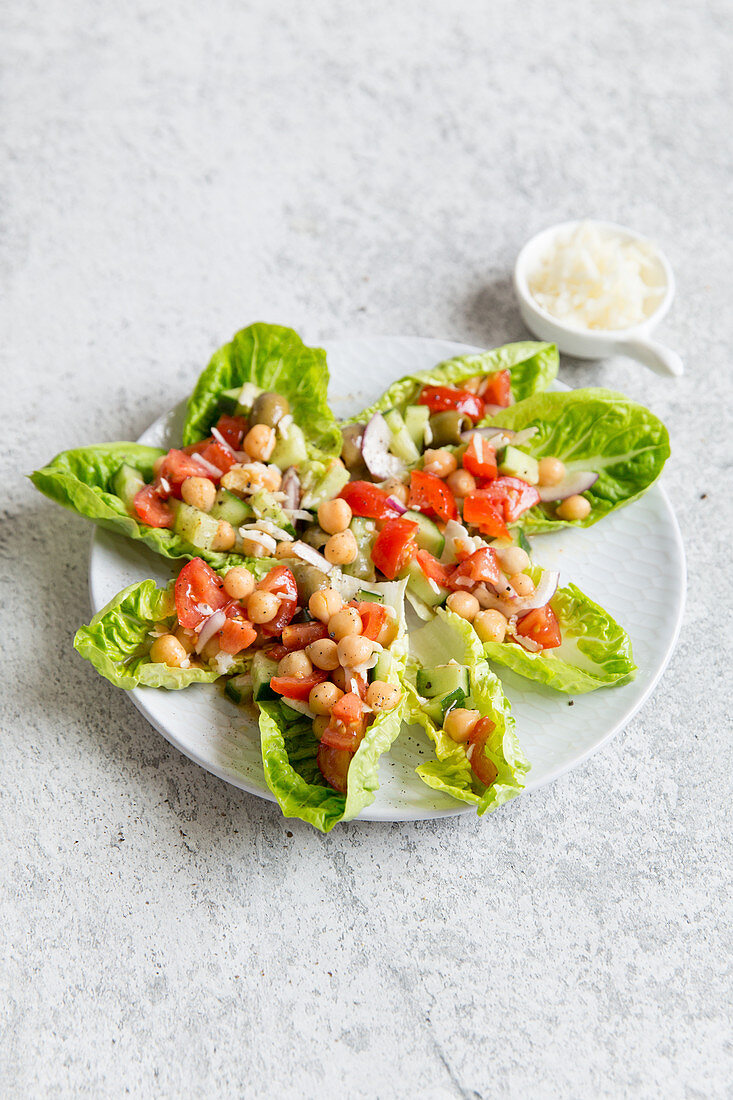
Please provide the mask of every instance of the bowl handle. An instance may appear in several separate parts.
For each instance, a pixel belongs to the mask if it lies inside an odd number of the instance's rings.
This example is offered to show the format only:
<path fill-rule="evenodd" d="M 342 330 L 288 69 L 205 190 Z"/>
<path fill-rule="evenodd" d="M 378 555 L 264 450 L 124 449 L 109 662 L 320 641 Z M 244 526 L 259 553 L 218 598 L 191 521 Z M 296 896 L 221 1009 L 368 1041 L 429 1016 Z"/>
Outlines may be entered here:
<path fill-rule="evenodd" d="M 640 362 L 658 374 L 665 376 L 680 377 L 684 372 L 684 366 L 682 360 L 678 354 L 665 346 L 657 342 L 644 337 L 638 337 L 621 343 L 618 347 L 618 353 L 628 356 Z"/>

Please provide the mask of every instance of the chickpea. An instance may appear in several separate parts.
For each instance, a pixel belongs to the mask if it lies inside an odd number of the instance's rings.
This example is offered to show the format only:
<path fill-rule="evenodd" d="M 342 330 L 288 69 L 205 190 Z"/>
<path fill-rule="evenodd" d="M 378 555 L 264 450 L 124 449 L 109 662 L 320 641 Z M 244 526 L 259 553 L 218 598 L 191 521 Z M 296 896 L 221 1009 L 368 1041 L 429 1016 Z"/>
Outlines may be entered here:
<path fill-rule="evenodd" d="M 397 636 L 398 628 L 397 619 L 391 608 L 387 608 L 388 616 L 384 621 L 378 632 L 376 640 L 379 644 L 386 648 L 390 646 Z"/>
<path fill-rule="evenodd" d="M 344 531 L 348 528 L 352 518 L 352 510 L 347 501 L 338 498 L 322 502 L 318 507 L 318 520 L 321 527 L 327 534 L 332 535 Z"/>
<path fill-rule="evenodd" d="M 454 496 L 458 498 L 464 498 L 476 489 L 476 481 L 469 471 L 462 469 L 457 469 L 447 477 L 447 484 Z"/>
<path fill-rule="evenodd" d="M 508 622 L 506 618 L 500 611 L 493 609 L 479 611 L 474 621 L 474 627 L 481 641 L 502 643 L 505 639 Z"/>
<path fill-rule="evenodd" d="M 270 552 L 260 541 L 243 536 L 242 543 L 242 552 L 246 557 L 261 558 L 269 556 Z"/>
<path fill-rule="evenodd" d="M 403 505 L 407 506 L 409 501 L 409 487 L 397 478 L 391 478 L 383 482 L 381 486 L 389 495 L 400 501 Z"/>
<path fill-rule="evenodd" d="M 220 520 L 218 524 L 217 532 L 211 544 L 211 549 L 217 551 L 228 551 L 234 547 L 236 540 L 236 535 L 234 529 L 231 524 L 224 520 Z"/>
<path fill-rule="evenodd" d="M 443 449 L 427 449 L 424 454 L 424 470 L 429 473 L 441 478 L 446 478 L 451 474 L 455 472 L 457 468 L 457 462 L 454 454 L 447 450 Z"/>
<path fill-rule="evenodd" d="M 255 579 L 251 572 L 244 566 L 238 566 L 228 570 L 224 578 L 224 588 L 227 594 L 233 599 L 240 600 L 244 600 L 251 595 L 255 588 Z"/>
<path fill-rule="evenodd" d="M 154 640 L 150 650 L 150 662 L 166 664 L 171 667 L 180 667 L 185 661 L 187 657 L 186 650 L 179 640 L 172 634 L 164 634 Z"/>
<path fill-rule="evenodd" d="M 343 695 L 343 691 L 330 681 L 326 681 L 315 686 L 311 691 L 309 697 L 308 704 L 311 710 L 317 715 L 329 715 L 333 707 Z"/>
<path fill-rule="evenodd" d="M 339 665 L 337 668 L 332 671 L 331 678 L 332 682 L 343 692 L 350 690 L 350 686 L 347 686 L 345 669 Z"/>
<path fill-rule="evenodd" d="M 383 681 L 375 680 L 369 685 L 366 695 L 366 702 L 375 712 L 392 710 L 398 705 L 401 693 L 398 687 Z"/>
<path fill-rule="evenodd" d="M 512 546 L 505 548 L 497 548 L 496 552 L 499 563 L 501 567 L 507 574 L 511 575 L 523 572 L 530 566 L 531 562 L 529 555 L 519 547 Z"/>
<path fill-rule="evenodd" d="M 324 555 L 329 563 L 336 565 L 343 565 L 353 563 L 358 555 L 358 547 L 356 539 L 352 531 L 348 529 L 330 536 L 323 550 Z"/>
<path fill-rule="evenodd" d="M 247 601 L 247 613 L 251 623 L 260 624 L 272 620 L 278 612 L 280 607 L 280 599 L 272 593 L 256 589 L 249 597 Z"/>
<path fill-rule="evenodd" d="M 357 609 L 352 607 L 344 607 L 328 619 L 328 630 L 330 637 L 339 642 L 344 638 L 351 635 L 361 635 L 363 627 L 361 617 Z"/>
<path fill-rule="evenodd" d="M 512 587 L 518 596 L 523 597 L 531 595 L 535 590 L 535 585 L 531 577 L 523 572 L 510 576 L 509 581 Z"/>
<path fill-rule="evenodd" d="M 449 609 L 456 614 L 469 621 L 473 621 L 480 610 L 480 605 L 478 600 L 473 594 L 463 591 L 456 591 L 450 594 L 446 602 Z"/>
<path fill-rule="evenodd" d="M 581 520 L 587 517 L 591 510 L 591 504 L 589 500 L 581 495 L 573 495 L 562 501 L 556 510 L 556 514 L 559 518 L 572 521 L 577 520 Z"/>
<path fill-rule="evenodd" d="M 285 677 L 294 677 L 298 679 L 303 679 L 311 675 L 313 671 L 313 666 L 308 656 L 304 650 L 297 650 L 289 653 L 280 660 L 278 666 L 278 675 Z"/>
<path fill-rule="evenodd" d="M 337 650 L 340 664 L 344 667 L 351 668 L 362 665 L 371 657 L 374 648 L 373 641 L 358 634 L 350 634 L 339 640 Z"/>
<path fill-rule="evenodd" d="M 194 632 L 185 628 L 178 626 L 175 632 L 175 636 L 188 655 L 194 652 L 196 643 L 196 637 Z"/>
<path fill-rule="evenodd" d="M 331 639 L 327 638 L 313 642 L 306 646 L 306 652 L 312 663 L 315 667 L 325 671 L 331 671 L 339 667 L 339 661 L 337 649 L 337 643 Z"/>
<path fill-rule="evenodd" d="M 185 479 L 181 486 L 181 495 L 184 502 L 207 513 L 212 509 L 216 499 L 216 489 L 212 481 L 204 477 L 193 476 Z"/>
<path fill-rule="evenodd" d="M 341 595 L 334 588 L 326 588 L 315 591 L 309 598 L 308 607 L 311 614 L 320 621 L 326 623 L 342 609 L 344 605 Z"/>
<path fill-rule="evenodd" d="M 243 449 L 254 460 L 260 462 L 268 462 L 274 450 L 276 442 L 276 434 L 274 428 L 264 424 L 256 424 L 249 431 L 243 440 Z"/>
<path fill-rule="evenodd" d="M 201 652 L 201 657 L 206 661 L 210 661 L 219 655 L 220 649 L 219 641 L 217 635 L 215 635 L 206 642 Z"/>
<path fill-rule="evenodd" d="M 282 541 L 277 544 L 274 556 L 278 559 L 288 558 L 294 556 L 293 549 L 294 541 Z"/>
<path fill-rule="evenodd" d="M 566 471 L 564 463 L 556 457 L 547 456 L 543 458 L 539 461 L 538 468 L 539 486 L 554 486 L 561 482 L 565 476 Z"/>
<path fill-rule="evenodd" d="M 313 732 L 317 739 L 321 739 L 329 723 L 329 716 L 319 715 L 313 720 Z"/>
<path fill-rule="evenodd" d="M 447 713 L 444 722 L 444 730 L 451 739 L 459 743 L 467 742 L 481 716 L 479 711 L 462 708 L 454 708 Z"/>

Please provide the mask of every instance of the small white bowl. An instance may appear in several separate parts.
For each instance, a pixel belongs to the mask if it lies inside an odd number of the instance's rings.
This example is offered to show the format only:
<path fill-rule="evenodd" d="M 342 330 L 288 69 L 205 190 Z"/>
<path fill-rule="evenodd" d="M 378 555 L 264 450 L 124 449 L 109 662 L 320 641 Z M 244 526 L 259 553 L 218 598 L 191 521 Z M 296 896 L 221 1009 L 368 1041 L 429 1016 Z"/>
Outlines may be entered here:
<path fill-rule="evenodd" d="M 582 221 L 570 221 L 550 227 L 531 238 L 519 253 L 514 270 L 514 286 L 523 320 L 532 333 L 541 339 L 555 343 L 561 352 L 578 358 L 597 359 L 615 355 L 625 355 L 640 362 L 661 375 L 681 376 L 684 370 L 682 360 L 675 352 L 650 338 L 650 334 L 668 311 L 674 296 L 674 276 L 669 262 L 660 249 L 646 238 L 623 226 L 609 222 L 586 219 Z M 624 329 L 608 330 L 587 330 L 566 324 L 542 308 L 529 290 L 529 277 L 556 236 L 572 230 L 584 222 L 608 230 L 627 240 L 636 240 L 652 247 L 664 278 L 665 290 L 663 298 L 655 311 L 641 323 Z"/>

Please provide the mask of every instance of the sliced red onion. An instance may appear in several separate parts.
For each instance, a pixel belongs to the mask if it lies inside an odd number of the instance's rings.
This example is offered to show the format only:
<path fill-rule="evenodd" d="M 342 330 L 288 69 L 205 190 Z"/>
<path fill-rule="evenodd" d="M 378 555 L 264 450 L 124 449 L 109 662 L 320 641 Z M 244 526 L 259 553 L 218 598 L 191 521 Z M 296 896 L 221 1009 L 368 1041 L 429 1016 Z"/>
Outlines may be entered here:
<path fill-rule="evenodd" d="M 513 640 L 518 643 L 529 652 L 540 652 L 543 648 L 541 645 L 532 639 L 519 634 L 515 634 L 511 636 Z"/>
<path fill-rule="evenodd" d="M 481 606 L 501 611 L 508 619 L 539 607 L 545 606 L 555 594 L 559 581 L 559 572 L 544 570 L 539 583 L 533 593 L 525 597 L 501 598 L 490 591 L 486 585 L 479 586 L 474 593 L 479 600 Z"/>
<path fill-rule="evenodd" d="M 512 441 L 515 434 L 513 430 L 489 426 L 469 429 L 460 434 L 461 441 L 469 443 L 474 435 L 478 435 L 488 440 L 498 436 L 504 436 L 508 441 Z"/>
<path fill-rule="evenodd" d="M 298 540 L 292 543 L 291 549 L 293 553 L 307 563 L 324 572 L 330 572 L 336 567 L 331 563 L 321 554 L 316 549 L 302 541 Z"/>
<path fill-rule="evenodd" d="M 405 471 L 405 464 L 395 456 L 389 453 L 389 447 L 391 440 L 391 432 L 384 418 L 381 413 L 375 413 L 369 421 L 364 431 L 361 444 L 362 456 L 366 465 L 373 477 L 382 480 L 392 477 L 399 477 Z"/>
<path fill-rule="evenodd" d="M 308 705 L 305 701 L 282 696 L 283 703 L 290 708 L 312 719 L 315 719 L 316 715 L 315 713 Z"/>
<path fill-rule="evenodd" d="M 571 496 L 580 494 L 589 489 L 598 480 L 599 474 L 591 471 L 579 471 L 568 474 L 558 485 L 538 487 L 540 501 L 547 503 L 566 499 Z"/>
<path fill-rule="evenodd" d="M 406 506 L 399 500 L 396 497 L 389 495 L 386 502 L 400 514 L 404 514 L 408 510 Z"/>
<path fill-rule="evenodd" d="M 201 628 L 195 648 L 197 654 L 201 653 L 206 644 L 215 633 L 222 628 L 226 621 L 226 614 L 222 611 L 216 611 L 206 620 Z"/>
<path fill-rule="evenodd" d="M 298 509 L 301 497 L 301 485 L 298 473 L 294 466 L 289 466 L 283 475 L 281 486 L 281 490 L 285 496 L 284 507 L 291 510 Z"/>
<path fill-rule="evenodd" d="M 218 478 L 222 478 L 222 472 L 220 469 L 197 453 L 194 453 L 191 457 L 208 472 L 211 477 Z"/>

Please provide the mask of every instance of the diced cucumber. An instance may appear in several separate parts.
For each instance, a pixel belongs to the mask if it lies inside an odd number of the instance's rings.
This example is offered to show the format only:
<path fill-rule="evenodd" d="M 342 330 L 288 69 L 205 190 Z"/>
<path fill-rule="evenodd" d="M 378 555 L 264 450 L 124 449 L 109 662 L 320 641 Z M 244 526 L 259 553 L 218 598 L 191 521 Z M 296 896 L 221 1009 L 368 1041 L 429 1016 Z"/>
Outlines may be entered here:
<path fill-rule="evenodd" d="M 376 577 L 375 569 L 371 556 L 371 550 L 376 533 L 376 524 L 374 520 L 356 516 L 351 519 L 350 528 L 356 539 L 358 553 L 356 559 L 351 563 L 342 567 L 344 573 L 365 581 L 374 581 Z"/>
<path fill-rule="evenodd" d="M 422 709 L 427 716 L 431 719 L 436 727 L 441 728 L 443 724 L 444 716 L 442 701 L 438 698 L 429 700 L 424 704 L 422 704 Z"/>
<path fill-rule="evenodd" d="M 389 650 L 385 649 L 380 652 L 376 663 L 372 671 L 372 679 L 388 682 L 392 667 L 392 655 Z"/>
<path fill-rule="evenodd" d="M 470 677 L 469 670 L 466 666 L 455 663 L 450 663 L 429 668 L 418 669 L 416 681 L 417 690 L 420 695 L 430 698 L 439 697 L 446 697 L 456 691 L 460 691 L 464 699 L 470 693 Z"/>
<path fill-rule="evenodd" d="M 266 391 L 250 382 L 245 382 L 239 392 L 237 405 L 235 411 L 237 415 L 246 415 L 251 409 L 257 397 Z"/>
<path fill-rule="evenodd" d="M 283 510 L 281 505 L 268 490 L 262 489 L 250 496 L 249 503 L 257 519 L 268 520 L 291 535 L 295 534 L 295 529 Z"/>
<path fill-rule="evenodd" d="M 211 550 L 217 535 L 219 522 L 218 519 L 196 508 L 176 500 L 175 508 L 174 531 L 198 549 Z"/>
<path fill-rule="evenodd" d="M 390 430 L 391 436 L 389 448 L 394 455 L 408 463 L 416 463 L 420 456 L 420 452 L 407 429 L 405 422 L 399 412 L 395 409 L 391 409 L 384 414 L 384 418 Z"/>
<path fill-rule="evenodd" d="M 434 607 L 444 602 L 449 594 L 449 590 L 436 584 L 437 592 L 429 582 L 416 559 L 412 559 L 406 570 L 401 574 L 408 579 L 407 587 L 417 598 L 430 607 Z"/>
<path fill-rule="evenodd" d="M 245 673 L 233 677 L 228 680 L 225 685 L 225 693 L 235 704 L 239 705 L 252 698 L 253 690 L 253 682 L 251 673 Z"/>
<path fill-rule="evenodd" d="M 434 556 L 439 558 L 443 551 L 445 541 L 444 537 L 435 523 L 421 512 L 409 510 L 401 518 L 417 523 L 418 527 L 416 538 L 418 547 L 426 550 Z"/>
<path fill-rule="evenodd" d="M 538 461 L 533 457 L 525 453 L 512 445 L 507 445 L 498 468 L 500 474 L 519 478 L 531 485 L 537 485 L 539 480 Z"/>
<path fill-rule="evenodd" d="M 220 414 L 233 415 L 236 413 L 239 403 L 241 388 L 236 388 L 222 391 L 219 396 L 218 403 Z"/>
<path fill-rule="evenodd" d="M 315 511 L 320 503 L 333 499 L 338 495 L 350 478 L 348 472 L 340 461 L 334 460 L 324 476 L 310 489 L 303 496 L 301 502 L 301 508 Z"/>
<path fill-rule="evenodd" d="M 278 662 L 269 659 L 259 650 L 253 657 L 251 672 L 254 702 L 281 698 L 270 687 L 270 681 L 277 673 Z"/>
<path fill-rule="evenodd" d="M 112 480 L 112 487 L 115 493 L 123 502 L 128 511 L 132 512 L 134 497 L 145 485 L 145 481 L 138 470 L 124 463 L 115 474 Z"/>
<path fill-rule="evenodd" d="M 408 405 L 405 409 L 404 414 L 404 418 L 406 429 L 417 449 L 421 453 L 425 450 L 425 430 L 429 422 L 430 410 L 427 405 Z"/>
<path fill-rule="evenodd" d="M 242 525 L 246 520 L 251 518 L 254 514 L 250 505 L 225 488 L 220 488 L 217 493 L 215 504 L 211 509 L 209 515 L 219 520 L 223 520 L 231 524 L 235 529 Z"/>
<path fill-rule="evenodd" d="M 292 422 L 283 436 L 278 435 L 275 447 L 269 462 L 277 465 L 282 471 L 291 466 L 296 466 L 307 459 L 307 450 L 305 437 L 303 432 L 299 426 Z"/>
<path fill-rule="evenodd" d="M 381 593 L 377 593 L 364 589 L 360 589 L 356 595 L 356 599 L 362 602 L 369 602 L 384 603 L 384 597 Z"/>

